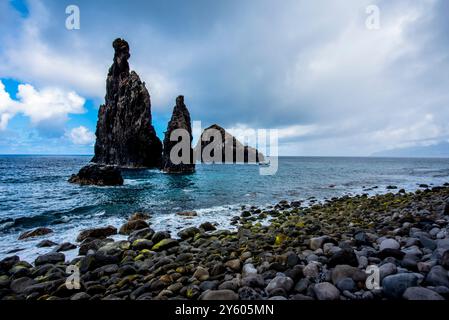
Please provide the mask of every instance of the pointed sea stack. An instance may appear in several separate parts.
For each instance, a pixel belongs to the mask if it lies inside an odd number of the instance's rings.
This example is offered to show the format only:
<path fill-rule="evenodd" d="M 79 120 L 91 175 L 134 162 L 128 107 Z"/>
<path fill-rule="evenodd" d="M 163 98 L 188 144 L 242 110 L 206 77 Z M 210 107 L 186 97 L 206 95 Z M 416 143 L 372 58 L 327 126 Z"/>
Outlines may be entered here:
<path fill-rule="evenodd" d="M 133 70 L 130 73 L 128 61 L 130 56 L 128 43 L 122 39 L 117 39 L 112 43 L 115 51 L 114 60 L 107 77 L 105 103 L 99 109 L 96 133 L 95 155 L 91 162 L 104 165 L 114 165 L 127 168 L 146 168 L 157 167 L 161 166 L 162 145 L 152 125 L 151 107 L 150 96 L 144 84 Z"/>
<path fill-rule="evenodd" d="M 181 95 L 177 97 L 175 106 L 172 115 L 171 120 L 169 121 L 163 144 L 164 149 L 162 170 L 168 173 L 175 173 L 180 174 L 191 173 L 195 171 L 195 166 L 192 147 L 192 135 L 191 120 L 189 112 L 184 102 L 184 96 Z M 187 163 L 174 164 L 170 158 L 170 153 L 175 145 L 179 142 L 175 141 L 171 141 L 170 137 L 173 131 L 179 129 L 183 129 L 188 135 L 189 141 L 189 154 Z M 183 157 L 182 150 L 180 156 Z"/>
<path fill-rule="evenodd" d="M 216 124 L 214 124 L 204 130 L 198 143 L 195 148 L 195 154 L 201 162 L 230 163 L 257 163 L 265 161 L 263 154 L 256 149 L 252 147 L 244 145 L 222 127 Z M 203 158 L 203 150 L 207 154 L 205 155 L 214 159 L 212 160 Z M 215 155 L 215 150 L 221 150 L 221 155 Z M 220 139 L 216 139 L 215 134 L 219 133 Z"/>

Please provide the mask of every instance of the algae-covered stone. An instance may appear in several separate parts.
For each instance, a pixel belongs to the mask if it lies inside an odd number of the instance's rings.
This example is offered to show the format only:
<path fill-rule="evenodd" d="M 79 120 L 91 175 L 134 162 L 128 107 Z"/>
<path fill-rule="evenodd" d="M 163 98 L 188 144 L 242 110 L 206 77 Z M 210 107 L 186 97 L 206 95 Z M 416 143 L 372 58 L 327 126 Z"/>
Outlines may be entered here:
<path fill-rule="evenodd" d="M 160 241 L 152 247 L 152 250 L 156 251 L 160 251 L 169 249 L 176 246 L 179 246 L 179 244 L 177 240 L 169 238 L 168 238 Z"/>

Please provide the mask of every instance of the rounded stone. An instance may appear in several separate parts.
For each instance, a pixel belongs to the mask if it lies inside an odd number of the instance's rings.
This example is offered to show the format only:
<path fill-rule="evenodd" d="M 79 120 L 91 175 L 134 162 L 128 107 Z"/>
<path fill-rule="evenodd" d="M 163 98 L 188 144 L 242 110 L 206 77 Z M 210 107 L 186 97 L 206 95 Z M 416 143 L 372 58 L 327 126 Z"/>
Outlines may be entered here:
<path fill-rule="evenodd" d="M 386 249 L 391 249 L 396 250 L 400 248 L 400 245 L 396 240 L 392 239 L 386 239 L 381 242 L 379 250 L 382 251 Z"/>
<path fill-rule="evenodd" d="M 340 296 L 340 292 L 335 286 L 328 282 L 324 282 L 322 283 L 316 284 L 313 289 L 317 299 L 320 300 L 339 300 Z"/>

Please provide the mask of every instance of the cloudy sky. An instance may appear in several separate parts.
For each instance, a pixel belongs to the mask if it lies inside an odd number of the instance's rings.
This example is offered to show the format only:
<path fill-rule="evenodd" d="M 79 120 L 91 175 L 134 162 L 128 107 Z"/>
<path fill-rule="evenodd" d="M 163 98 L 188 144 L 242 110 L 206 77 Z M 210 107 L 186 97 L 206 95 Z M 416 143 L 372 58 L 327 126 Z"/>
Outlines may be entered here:
<path fill-rule="evenodd" d="M 367 0 L 282 0 L 236 0 L 100 1 L 0 0 L 0 153 L 92 154 L 98 106 L 103 102 L 105 93 L 105 78 L 113 57 L 112 42 L 117 37 L 125 38 L 131 46 L 131 66 L 146 83 L 151 95 L 154 124 L 161 138 L 178 94 L 184 94 L 193 120 L 201 120 L 203 127 L 216 123 L 238 132 L 253 128 L 277 129 L 279 133 L 280 153 L 286 155 L 364 156 L 387 149 L 435 145 L 449 141 L 449 1 L 443 0 Z M 80 30 L 66 30 L 66 6 L 76 4 L 80 10 Z M 371 16 L 366 12 L 368 5 L 376 5 L 380 11 L 379 29 L 367 28 L 366 21 Z"/>

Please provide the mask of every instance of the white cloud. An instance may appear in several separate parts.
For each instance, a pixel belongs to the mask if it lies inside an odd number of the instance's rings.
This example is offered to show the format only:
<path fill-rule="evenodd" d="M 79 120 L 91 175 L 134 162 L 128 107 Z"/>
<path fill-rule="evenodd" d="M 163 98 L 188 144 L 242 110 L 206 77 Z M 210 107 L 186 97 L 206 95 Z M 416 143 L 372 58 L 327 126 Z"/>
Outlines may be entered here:
<path fill-rule="evenodd" d="M 20 111 L 24 114 L 30 117 L 33 123 L 38 123 L 47 120 L 55 119 L 60 120 L 66 120 L 68 114 L 81 114 L 85 112 L 84 106 L 85 100 L 73 91 L 67 92 L 61 90 L 57 88 L 46 88 L 40 91 L 38 91 L 32 86 L 28 84 L 18 86 L 18 93 L 17 95 L 20 100 Z"/>
<path fill-rule="evenodd" d="M 0 129 L 5 130 L 10 119 L 18 113 L 24 114 L 29 117 L 33 125 L 38 125 L 41 123 L 64 123 L 67 119 L 69 114 L 81 114 L 85 112 L 84 105 L 86 100 L 76 93 L 72 91 L 67 92 L 57 88 L 45 88 L 40 91 L 36 90 L 31 84 L 21 84 L 18 86 L 17 101 L 12 99 L 6 90 L 4 85 L 0 80 Z"/>
<path fill-rule="evenodd" d="M 81 127 L 73 128 L 68 134 L 68 136 L 73 143 L 79 145 L 92 145 L 95 141 L 95 134 L 83 126 L 79 126 Z"/>

